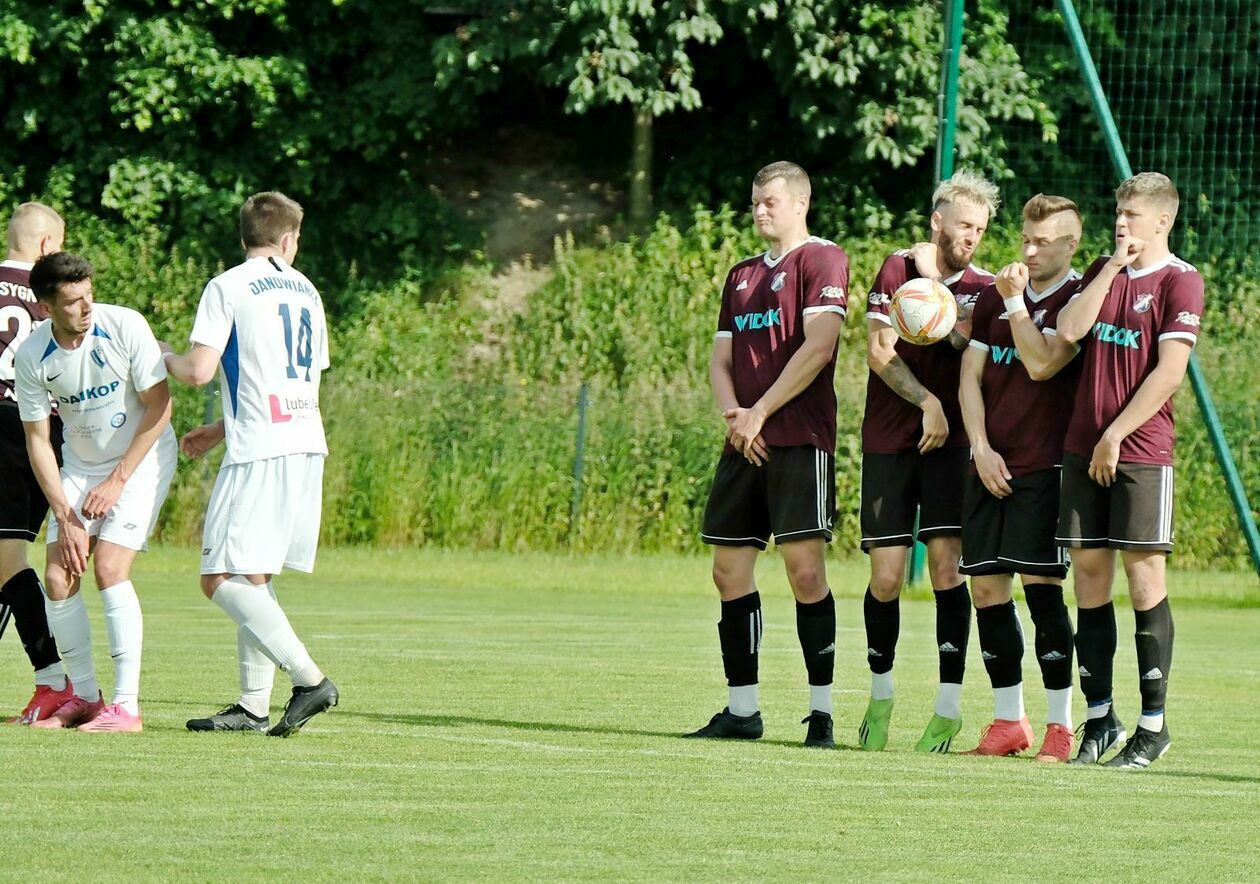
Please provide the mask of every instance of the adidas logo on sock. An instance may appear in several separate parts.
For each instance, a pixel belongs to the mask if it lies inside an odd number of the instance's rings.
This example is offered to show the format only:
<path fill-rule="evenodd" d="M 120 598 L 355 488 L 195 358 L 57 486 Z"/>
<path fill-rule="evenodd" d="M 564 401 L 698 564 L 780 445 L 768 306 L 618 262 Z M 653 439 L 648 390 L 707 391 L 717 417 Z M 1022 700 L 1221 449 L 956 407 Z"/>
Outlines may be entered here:
<path fill-rule="evenodd" d="M 1086 677 L 1092 677 L 1088 669 L 1084 666 L 1080 666 L 1078 670 L 1079 676 L 1083 678 Z"/>
<path fill-rule="evenodd" d="M 1163 678 L 1163 673 L 1158 667 L 1154 667 L 1141 676 L 1141 680 L 1158 680 Z"/>
<path fill-rule="evenodd" d="M 1041 655 L 1039 659 L 1049 662 L 1060 661 L 1066 659 L 1065 655 L 1056 650 L 1051 650 L 1045 654 Z"/>
<path fill-rule="evenodd" d="M 867 652 L 868 658 L 873 657 L 882 657 L 883 655 L 879 652 L 873 648 L 868 647 Z"/>
<path fill-rule="evenodd" d="M 982 659 L 986 661 L 996 659 L 997 655 L 991 653 L 987 651 L 982 650 Z"/>
<path fill-rule="evenodd" d="M 952 643 L 947 641 L 947 642 L 940 644 L 938 650 L 942 653 L 958 653 L 959 649 Z"/>
<path fill-rule="evenodd" d="M 819 655 L 835 654 L 835 646 L 834 641 L 826 647 L 818 652 Z"/>

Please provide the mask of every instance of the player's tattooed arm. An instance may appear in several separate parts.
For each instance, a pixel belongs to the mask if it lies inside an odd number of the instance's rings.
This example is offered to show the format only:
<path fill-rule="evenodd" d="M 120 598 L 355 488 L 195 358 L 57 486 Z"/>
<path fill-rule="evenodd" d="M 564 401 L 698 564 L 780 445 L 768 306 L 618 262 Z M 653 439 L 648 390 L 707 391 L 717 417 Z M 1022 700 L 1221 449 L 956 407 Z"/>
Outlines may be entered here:
<path fill-rule="evenodd" d="M 944 444 L 948 436 L 948 423 L 939 399 L 918 381 L 911 369 L 895 352 L 896 332 L 888 325 L 875 320 L 868 320 L 868 365 L 883 382 L 900 397 L 923 410 L 923 433 L 918 450 L 925 453 Z"/>

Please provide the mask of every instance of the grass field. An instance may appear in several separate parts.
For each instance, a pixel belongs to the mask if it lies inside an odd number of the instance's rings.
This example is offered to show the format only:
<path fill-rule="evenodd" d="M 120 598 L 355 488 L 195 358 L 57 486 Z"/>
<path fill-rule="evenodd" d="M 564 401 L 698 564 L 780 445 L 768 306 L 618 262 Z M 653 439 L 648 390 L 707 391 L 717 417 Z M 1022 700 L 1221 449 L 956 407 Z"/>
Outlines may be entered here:
<path fill-rule="evenodd" d="M 182 722 L 235 698 L 234 633 L 228 619 L 197 592 L 195 550 L 160 549 L 140 559 L 135 579 L 145 610 L 144 734 L 107 736 L 0 729 L 7 846 L 3 878 L 190 879 L 932 879 L 1238 880 L 1260 878 L 1260 751 L 1260 607 L 1227 599 L 1175 601 L 1178 644 L 1169 706 L 1174 748 L 1155 768 L 1141 773 L 1037 765 L 1028 760 L 924 756 L 909 751 L 929 715 L 935 675 L 932 604 L 921 599 L 905 602 L 897 669 L 898 701 L 889 751 L 871 755 L 852 750 L 867 686 L 861 618 L 862 563 L 833 566 L 840 624 L 837 682 L 837 752 L 800 748 L 807 696 L 789 596 L 777 558 L 763 561 L 766 634 L 761 661 L 766 738 L 754 745 L 682 742 L 675 735 L 702 724 L 725 700 L 706 559 L 673 557 L 599 558 L 432 552 L 331 551 L 322 555 L 317 575 L 281 578 L 279 595 L 315 657 L 340 685 L 343 704 L 292 739 L 186 733 Z M 990 692 L 973 637 L 965 693 L 965 744 L 973 743 L 990 710 Z M 1131 728 L 1138 708 L 1130 615 L 1121 608 L 1117 708 Z M 12 635 L 0 645 L 0 699 L 9 710 L 28 696 L 26 661 Z M 1031 658 L 1026 660 L 1029 712 L 1039 732 L 1044 700 Z M 97 665 L 108 685 L 108 654 L 98 627 Z M 289 693 L 282 674 L 273 699 L 278 707 Z M 88 605 L 99 628 L 99 601 Z"/>

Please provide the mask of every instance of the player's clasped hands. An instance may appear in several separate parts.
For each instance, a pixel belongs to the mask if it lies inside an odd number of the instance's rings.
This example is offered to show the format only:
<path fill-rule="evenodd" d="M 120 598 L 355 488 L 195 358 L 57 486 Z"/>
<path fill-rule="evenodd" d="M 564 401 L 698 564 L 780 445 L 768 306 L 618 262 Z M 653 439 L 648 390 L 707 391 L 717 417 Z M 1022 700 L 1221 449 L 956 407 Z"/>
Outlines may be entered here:
<path fill-rule="evenodd" d="M 745 457 L 752 464 L 759 466 L 769 460 L 768 447 L 761 433 L 765 418 L 755 409 L 734 408 L 724 411 L 723 416 L 727 424 L 727 438 L 731 445 Z"/>
<path fill-rule="evenodd" d="M 1001 269 L 995 279 L 995 286 L 1003 299 L 1022 294 L 1029 282 L 1029 271 L 1027 266 L 1021 262 L 1012 262 Z"/>

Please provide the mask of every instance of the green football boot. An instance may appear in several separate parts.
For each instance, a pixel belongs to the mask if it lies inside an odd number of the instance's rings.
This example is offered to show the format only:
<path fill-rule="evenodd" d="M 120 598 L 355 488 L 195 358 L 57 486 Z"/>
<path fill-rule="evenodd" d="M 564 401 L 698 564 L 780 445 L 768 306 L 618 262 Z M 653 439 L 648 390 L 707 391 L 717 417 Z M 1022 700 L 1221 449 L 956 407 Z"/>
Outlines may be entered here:
<path fill-rule="evenodd" d="M 860 749 L 871 751 L 881 751 L 887 746 L 889 726 L 894 703 L 893 698 L 879 700 L 872 698 L 869 702 L 867 710 L 858 731 Z"/>
<path fill-rule="evenodd" d="M 947 718 L 934 713 L 922 737 L 914 749 L 920 752 L 934 752 L 943 754 L 948 752 L 953 738 L 960 732 L 962 725 L 962 718 Z"/>

